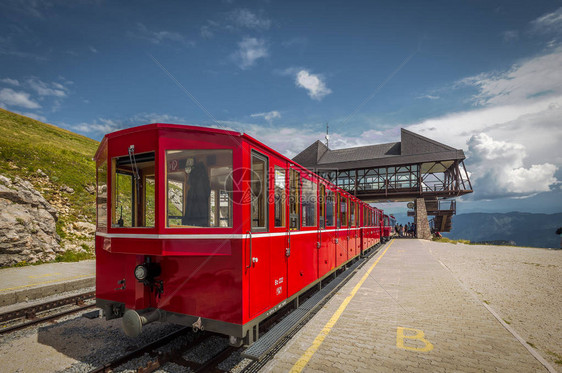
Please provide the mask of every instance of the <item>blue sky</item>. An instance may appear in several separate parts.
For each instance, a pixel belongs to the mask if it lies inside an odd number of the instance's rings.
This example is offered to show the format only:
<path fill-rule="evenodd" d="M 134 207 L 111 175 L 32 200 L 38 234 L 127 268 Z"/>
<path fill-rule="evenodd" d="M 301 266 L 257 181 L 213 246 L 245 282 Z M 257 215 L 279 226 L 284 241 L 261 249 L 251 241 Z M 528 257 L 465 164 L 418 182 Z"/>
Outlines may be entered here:
<path fill-rule="evenodd" d="M 323 136 L 329 122 L 333 148 L 398 141 L 401 126 L 465 151 L 476 192 L 459 203 L 459 212 L 498 211 L 562 212 L 561 172 L 562 114 L 562 1 L 325 1 L 321 2 L 281 1 L 137 1 L 53 1 L 15 0 L 0 2 L 0 106 L 100 140 L 104 133 L 134 125 L 159 122 L 220 126 L 247 132 L 290 157 Z"/>

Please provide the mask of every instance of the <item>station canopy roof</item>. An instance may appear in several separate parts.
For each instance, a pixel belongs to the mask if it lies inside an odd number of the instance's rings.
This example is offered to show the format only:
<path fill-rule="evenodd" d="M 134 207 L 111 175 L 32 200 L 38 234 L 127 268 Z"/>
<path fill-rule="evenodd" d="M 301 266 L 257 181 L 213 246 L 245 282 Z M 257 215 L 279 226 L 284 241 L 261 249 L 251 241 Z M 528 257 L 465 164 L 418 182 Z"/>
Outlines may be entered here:
<path fill-rule="evenodd" d="M 464 152 L 407 130 L 401 128 L 401 141 L 399 142 L 332 150 L 319 140 L 312 144 L 292 159 L 311 170 L 346 169 L 369 168 L 427 163 L 432 162 L 444 162 L 461 161 L 465 159 Z M 440 172 L 444 171 L 433 168 L 430 172 Z"/>

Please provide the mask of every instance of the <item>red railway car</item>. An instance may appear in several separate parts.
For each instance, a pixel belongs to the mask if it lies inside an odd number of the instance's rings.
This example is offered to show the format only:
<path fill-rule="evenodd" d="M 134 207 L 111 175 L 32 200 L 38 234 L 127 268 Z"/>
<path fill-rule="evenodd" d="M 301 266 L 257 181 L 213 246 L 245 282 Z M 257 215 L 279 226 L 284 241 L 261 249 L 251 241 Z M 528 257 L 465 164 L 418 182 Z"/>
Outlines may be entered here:
<path fill-rule="evenodd" d="M 383 215 L 382 227 L 383 231 L 383 241 L 388 241 L 393 236 L 394 236 L 395 232 L 396 218 L 392 215 Z"/>
<path fill-rule="evenodd" d="M 143 324 L 158 320 L 187 325 L 228 335 L 232 344 L 250 344 L 257 339 L 259 323 L 292 300 L 380 241 L 382 212 L 368 205 L 247 135 L 219 129 L 167 124 L 149 124 L 108 134 L 103 139 L 95 156 L 97 168 L 96 301 L 107 319 L 123 317 L 125 332 L 132 337 L 139 334 Z"/>

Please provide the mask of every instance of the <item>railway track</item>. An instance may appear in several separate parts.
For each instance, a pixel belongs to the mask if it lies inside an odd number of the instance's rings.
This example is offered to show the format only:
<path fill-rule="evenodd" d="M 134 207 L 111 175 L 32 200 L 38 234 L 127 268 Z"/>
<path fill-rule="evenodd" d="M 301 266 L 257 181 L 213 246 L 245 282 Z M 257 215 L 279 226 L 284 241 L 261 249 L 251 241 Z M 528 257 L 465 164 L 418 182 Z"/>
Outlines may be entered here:
<path fill-rule="evenodd" d="M 7 334 L 16 331 L 24 329 L 31 326 L 50 321 L 91 308 L 95 307 L 95 303 L 89 304 L 84 303 L 87 301 L 95 298 L 95 292 L 89 292 L 71 296 L 18 309 L 0 314 L 0 323 L 2 326 L 0 329 L 0 335 Z M 42 316 L 37 315 L 46 314 L 66 306 L 75 306 L 74 308 L 65 310 Z M 19 321 L 23 322 L 8 326 L 10 324 Z"/>
<path fill-rule="evenodd" d="M 108 373 L 128 363 L 134 363 L 134 360 L 147 354 L 150 356 L 150 360 L 142 366 L 136 368 L 136 373 L 150 373 L 160 368 L 168 363 L 173 363 L 182 367 L 187 371 L 198 373 L 201 372 L 224 372 L 218 366 L 240 348 L 228 346 L 226 338 L 215 333 L 205 332 L 194 334 L 191 327 L 185 327 L 136 350 L 119 357 L 118 358 L 89 372 L 92 373 Z M 225 346 L 219 351 L 203 362 L 193 361 L 185 357 L 192 351 L 206 343 L 213 338 L 220 338 L 224 340 Z M 165 346 L 183 336 L 191 333 L 193 337 L 166 352 L 162 351 Z"/>

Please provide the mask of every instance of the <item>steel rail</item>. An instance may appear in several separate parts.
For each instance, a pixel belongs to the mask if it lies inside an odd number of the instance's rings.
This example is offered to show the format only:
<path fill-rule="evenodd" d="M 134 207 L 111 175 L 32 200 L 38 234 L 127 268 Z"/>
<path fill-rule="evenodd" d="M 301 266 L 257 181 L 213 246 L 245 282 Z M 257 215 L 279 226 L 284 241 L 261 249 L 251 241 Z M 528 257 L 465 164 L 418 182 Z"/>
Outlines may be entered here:
<path fill-rule="evenodd" d="M 0 322 L 4 322 L 14 320 L 20 318 L 31 318 L 35 317 L 36 313 L 45 311 L 71 304 L 75 304 L 79 305 L 79 302 L 86 300 L 95 298 L 95 292 L 87 292 L 47 302 L 42 303 L 8 312 L 0 314 Z"/>
<path fill-rule="evenodd" d="M 109 372 L 121 365 L 133 359 L 141 356 L 147 353 L 151 352 L 157 348 L 162 346 L 168 343 L 189 331 L 191 331 L 191 326 L 180 329 L 140 348 L 127 354 L 122 356 L 89 372 L 94 373 Z M 200 338 L 195 341 L 199 342 Z"/>
<path fill-rule="evenodd" d="M 26 328 L 30 326 L 54 320 L 58 318 L 66 316 L 75 313 L 79 312 L 86 309 L 96 307 L 95 303 L 90 305 L 86 305 L 70 310 L 69 310 L 52 315 L 39 318 L 33 320 L 22 324 L 9 327 L 0 330 L 0 335 L 6 334 L 15 331 Z"/>

